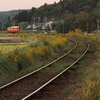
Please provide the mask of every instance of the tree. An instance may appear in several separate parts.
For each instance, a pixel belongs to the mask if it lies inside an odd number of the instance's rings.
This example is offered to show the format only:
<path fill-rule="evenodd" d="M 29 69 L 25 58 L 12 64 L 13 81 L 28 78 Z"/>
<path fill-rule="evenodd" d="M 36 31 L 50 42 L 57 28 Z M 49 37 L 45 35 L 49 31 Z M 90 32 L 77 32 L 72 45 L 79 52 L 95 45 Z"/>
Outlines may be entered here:
<path fill-rule="evenodd" d="M 58 33 L 63 33 L 63 25 L 61 21 L 58 23 L 57 24 L 56 29 Z"/>
<path fill-rule="evenodd" d="M 84 11 L 80 11 L 79 13 L 75 15 L 74 27 L 77 29 L 78 28 L 84 30 L 86 30 L 86 13 Z"/>
<path fill-rule="evenodd" d="M 71 30 L 73 30 L 75 26 L 74 25 L 75 16 L 71 14 L 67 14 L 66 18 L 65 19 L 65 32 L 67 33 Z"/>
<path fill-rule="evenodd" d="M 60 14 L 60 17 L 63 11 L 63 9 L 61 5 L 57 5 L 54 10 L 55 14 L 59 16 Z"/>
<path fill-rule="evenodd" d="M 100 22 L 100 10 L 98 9 L 93 10 L 90 14 L 91 22 L 91 30 L 93 31 L 97 29 L 97 20 L 99 20 Z"/>
<path fill-rule="evenodd" d="M 28 13 L 28 21 L 31 22 L 31 18 L 36 12 L 36 8 L 32 7 L 30 11 Z"/>
<path fill-rule="evenodd" d="M 11 21 L 9 16 L 8 19 L 6 23 L 5 22 L 5 26 L 6 28 L 11 26 Z"/>
<path fill-rule="evenodd" d="M 15 16 L 14 16 L 13 20 L 18 20 L 16 21 L 21 22 L 28 21 L 28 12 L 25 10 L 21 11 L 23 12 L 19 12 L 19 14 Z"/>
<path fill-rule="evenodd" d="M 98 0 L 97 5 L 97 6 L 95 7 L 100 8 L 100 0 L 99 2 Z"/>
<path fill-rule="evenodd" d="M 2 34 L 2 23 L 0 21 L 0 30 Z"/>

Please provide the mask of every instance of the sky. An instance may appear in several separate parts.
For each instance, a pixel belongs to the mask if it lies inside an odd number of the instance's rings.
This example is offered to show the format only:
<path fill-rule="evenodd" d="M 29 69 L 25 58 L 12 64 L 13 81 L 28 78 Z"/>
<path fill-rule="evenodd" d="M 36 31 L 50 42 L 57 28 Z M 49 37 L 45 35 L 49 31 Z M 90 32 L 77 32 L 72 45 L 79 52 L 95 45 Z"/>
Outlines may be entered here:
<path fill-rule="evenodd" d="M 7 11 L 12 10 L 25 9 L 31 9 L 32 7 L 36 7 L 37 8 L 45 4 L 45 3 L 49 4 L 53 4 L 55 1 L 57 3 L 61 0 L 0 0 L 0 11 Z"/>

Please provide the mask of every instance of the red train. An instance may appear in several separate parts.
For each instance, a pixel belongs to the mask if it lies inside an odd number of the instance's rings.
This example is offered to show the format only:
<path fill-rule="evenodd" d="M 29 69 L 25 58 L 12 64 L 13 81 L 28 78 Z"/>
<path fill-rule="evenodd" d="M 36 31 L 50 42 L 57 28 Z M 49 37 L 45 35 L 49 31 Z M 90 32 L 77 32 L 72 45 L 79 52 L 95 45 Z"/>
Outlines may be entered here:
<path fill-rule="evenodd" d="M 10 26 L 12 27 L 8 27 L 7 30 L 8 33 L 18 33 L 20 31 L 19 26 Z"/>

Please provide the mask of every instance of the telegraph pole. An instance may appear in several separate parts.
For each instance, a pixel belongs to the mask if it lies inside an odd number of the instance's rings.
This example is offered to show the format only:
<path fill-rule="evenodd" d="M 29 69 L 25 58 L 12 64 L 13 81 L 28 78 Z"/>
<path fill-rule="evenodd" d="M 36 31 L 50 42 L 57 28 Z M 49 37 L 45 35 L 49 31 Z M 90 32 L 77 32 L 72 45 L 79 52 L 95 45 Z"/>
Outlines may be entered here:
<path fill-rule="evenodd" d="M 33 25 L 34 17 L 32 17 L 31 20 L 31 32 L 33 29 Z"/>
<path fill-rule="evenodd" d="M 85 17 L 86 21 L 86 28 L 87 34 L 89 30 L 88 23 L 88 15 L 87 10 L 88 12 L 89 6 L 87 4 L 84 8 L 83 6 L 83 10 L 85 11 L 85 15 L 86 19 Z"/>
<path fill-rule="evenodd" d="M 87 12 L 87 8 L 86 11 L 86 24 L 87 34 L 88 32 L 88 19 Z"/>
<path fill-rule="evenodd" d="M 100 27 L 99 24 L 99 20 L 97 18 L 97 29 L 98 31 Z"/>
<path fill-rule="evenodd" d="M 34 23 L 35 25 L 35 20 L 36 18 L 34 16 Z"/>
<path fill-rule="evenodd" d="M 38 20 L 40 26 L 40 19 L 42 18 L 38 17 Z"/>
<path fill-rule="evenodd" d="M 63 32 L 64 35 L 64 20 L 62 20 Z"/>

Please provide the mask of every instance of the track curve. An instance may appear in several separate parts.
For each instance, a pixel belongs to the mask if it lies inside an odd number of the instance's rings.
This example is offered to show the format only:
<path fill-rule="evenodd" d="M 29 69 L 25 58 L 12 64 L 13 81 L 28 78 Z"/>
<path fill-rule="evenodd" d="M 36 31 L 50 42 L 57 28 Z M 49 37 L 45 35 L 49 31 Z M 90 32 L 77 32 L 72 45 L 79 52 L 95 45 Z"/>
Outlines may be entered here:
<path fill-rule="evenodd" d="M 68 52 L 59 58 L 46 65 L 39 69 L 33 72 L 18 79 L 4 86 L 0 87 L 0 97 L 2 97 L 2 100 L 22 100 L 20 99 L 25 100 L 34 94 L 38 91 L 40 90 L 48 84 L 58 77 L 67 70 L 80 60 L 85 54 L 88 50 L 89 46 L 88 42 L 87 45 L 87 49 L 83 52 L 85 53 L 82 53 L 81 57 L 75 61 L 74 62 L 73 64 L 72 64 L 60 73 L 58 74 L 57 72 L 57 75 L 53 74 L 55 75 L 50 75 L 48 81 L 47 80 L 48 77 L 44 77 L 45 76 L 47 75 L 45 73 L 41 73 L 41 74 L 40 76 L 40 72 L 38 73 L 37 72 L 41 70 L 46 68 L 47 67 L 51 65 L 57 61 L 63 58 L 73 51 L 77 46 L 77 42 L 75 42 L 76 44 L 73 49 L 72 49 Z M 36 85 L 40 83 L 40 80 L 39 82 L 40 78 L 39 80 L 35 81 L 33 81 L 33 78 L 34 80 L 41 76 L 42 75 L 44 79 L 45 80 L 46 78 L 46 81 L 42 83 L 42 85 L 34 89 L 34 93 L 31 89 L 33 87 L 33 83 L 34 84 L 36 84 Z M 24 89 L 23 91 L 24 95 L 23 95 L 18 88 L 17 91 L 16 88 L 23 87 L 23 84 L 27 84 L 29 86 L 22 89 Z M 28 90 L 29 92 L 27 92 L 31 95 L 29 95 L 25 97 L 25 95 L 27 95 L 26 92 L 26 91 L 28 91 L 25 89 L 30 88 L 30 90 Z M 24 79 L 28 78 L 27 80 L 31 80 L 29 81 L 23 81 Z M 9 89 L 11 89 L 11 87 L 14 92 L 16 89 L 16 92 L 15 93 L 13 92 Z M 36 73 L 38 74 L 33 76 L 35 77 L 31 76 L 31 75 L 35 74 L 35 73 Z M 10 94 L 6 94 L 9 93 L 11 92 L 13 93 Z M 32 83 L 29 83 L 32 81 L 34 82 Z M 18 91 L 18 93 L 20 94 L 16 95 Z M 13 83 L 13 86 L 16 86 L 14 87 L 12 87 L 12 86 Z M 32 86 L 31 88 L 30 84 L 32 85 Z M 17 82 L 21 81 L 20 82 L 20 83 Z M 38 83 L 35 83 L 36 82 Z M 13 97 L 15 98 L 12 98 Z M 18 97 L 20 98 L 17 98 Z M 23 98 L 24 97 L 26 98 Z"/>
<path fill-rule="evenodd" d="M 87 47 L 83 54 L 73 63 L 63 71 L 49 81 L 43 85 L 35 91 L 30 94 L 21 100 L 31 100 L 32 96 L 36 93 L 38 92 L 49 84 L 57 78 L 64 73 L 78 62 L 87 52 L 89 48 L 89 43 L 86 42 L 87 46 Z"/>

